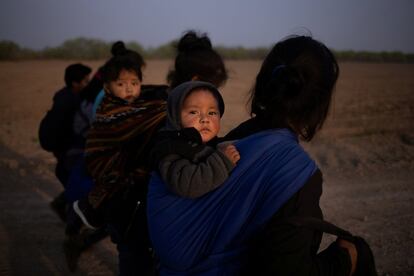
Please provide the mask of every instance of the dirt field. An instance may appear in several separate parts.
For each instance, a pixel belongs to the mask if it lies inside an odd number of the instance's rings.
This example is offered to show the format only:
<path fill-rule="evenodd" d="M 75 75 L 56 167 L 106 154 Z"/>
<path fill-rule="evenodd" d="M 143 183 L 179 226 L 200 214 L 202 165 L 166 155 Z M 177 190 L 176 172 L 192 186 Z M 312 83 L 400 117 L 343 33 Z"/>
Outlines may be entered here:
<path fill-rule="evenodd" d="M 343 63 L 331 113 L 323 130 L 313 142 L 304 146 L 316 160 L 324 173 L 325 182 L 322 204 L 326 219 L 348 229 L 355 234 L 365 237 L 372 246 L 380 275 L 414 275 L 414 175 L 414 65 L 392 64 L 367 64 Z M 107 239 L 82 255 L 79 272 L 72 274 L 68 272 L 61 248 L 64 226 L 46 204 L 62 189 L 53 176 L 54 159 L 51 154 L 43 151 L 38 144 L 37 129 L 41 118 L 50 107 L 54 92 L 63 86 L 63 71 L 70 61 L 27 61 L 21 62 L 0 62 L 0 275 L 117 275 L 117 262 L 114 247 Z M 224 116 L 222 135 L 248 116 L 246 105 L 247 95 L 260 65 L 259 61 L 227 61 L 230 79 L 222 90 L 226 105 L 226 112 Z M 144 83 L 163 83 L 171 61 L 149 61 L 144 74 Z M 84 62 L 96 69 L 103 62 Z"/>

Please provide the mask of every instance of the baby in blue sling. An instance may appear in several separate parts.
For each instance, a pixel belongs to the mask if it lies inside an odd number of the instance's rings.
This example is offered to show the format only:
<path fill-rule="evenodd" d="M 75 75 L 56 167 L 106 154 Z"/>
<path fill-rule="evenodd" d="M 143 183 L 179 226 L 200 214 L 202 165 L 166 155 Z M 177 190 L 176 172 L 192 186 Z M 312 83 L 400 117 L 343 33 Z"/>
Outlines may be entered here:
<path fill-rule="evenodd" d="M 168 102 L 167 120 L 165 128 L 160 131 L 152 153 L 152 163 L 170 191 L 180 196 L 190 198 L 197 198 L 217 188 L 226 180 L 240 158 L 239 152 L 233 144 L 217 145 L 217 135 L 220 129 L 220 119 L 224 112 L 224 103 L 220 92 L 210 83 L 198 81 L 189 81 L 178 86 L 169 93 Z"/>

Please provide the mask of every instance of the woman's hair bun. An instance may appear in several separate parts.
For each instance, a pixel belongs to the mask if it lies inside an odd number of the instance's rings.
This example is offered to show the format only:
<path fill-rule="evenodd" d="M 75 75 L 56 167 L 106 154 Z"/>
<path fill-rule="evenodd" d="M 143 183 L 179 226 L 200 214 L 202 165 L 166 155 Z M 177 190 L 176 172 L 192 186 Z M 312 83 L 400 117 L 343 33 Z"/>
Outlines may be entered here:
<path fill-rule="evenodd" d="M 123 41 L 118 41 L 114 43 L 111 48 L 111 54 L 114 56 L 116 56 L 124 54 L 127 50 L 127 49 Z"/>
<path fill-rule="evenodd" d="M 212 49 L 212 45 L 210 39 L 205 35 L 207 34 L 198 34 L 194 31 L 188 31 L 180 40 L 178 43 L 177 48 L 179 52 L 193 51 L 194 50 Z"/>

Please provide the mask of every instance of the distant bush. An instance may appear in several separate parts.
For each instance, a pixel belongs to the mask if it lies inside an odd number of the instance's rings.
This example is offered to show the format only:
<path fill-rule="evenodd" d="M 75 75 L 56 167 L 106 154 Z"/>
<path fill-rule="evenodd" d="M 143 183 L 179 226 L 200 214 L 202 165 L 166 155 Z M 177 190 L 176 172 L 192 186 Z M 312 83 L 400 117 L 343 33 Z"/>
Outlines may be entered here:
<path fill-rule="evenodd" d="M 77 59 L 92 60 L 105 59 L 110 56 L 110 48 L 114 42 L 107 42 L 97 39 L 81 38 L 72 39 L 65 41 L 62 45 L 55 47 L 50 47 L 37 51 L 22 48 L 17 44 L 11 41 L 0 41 L 0 60 L 35 59 Z M 396 51 L 390 52 L 343 51 L 334 51 L 339 61 L 364 62 L 385 62 L 414 63 L 414 53 L 408 54 Z M 127 48 L 137 51 L 146 59 L 172 59 L 175 55 L 177 41 L 175 40 L 157 47 L 146 49 L 136 42 L 126 42 Z M 258 59 L 263 60 L 270 49 L 265 47 L 252 48 L 236 47 L 219 46 L 214 48 L 226 59 Z"/>
<path fill-rule="evenodd" d="M 144 57 L 149 59 L 153 58 L 160 59 L 170 59 L 174 58 L 176 51 L 176 46 L 178 42 L 179 41 L 174 40 L 173 41 L 155 48 L 150 48 L 143 52 Z"/>
<path fill-rule="evenodd" d="M 15 43 L 11 41 L 0 41 L 0 60 L 15 60 L 25 58 L 36 58 L 36 53 L 33 51 L 28 49 L 20 48 L 20 46 Z"/>
<path fill-rule="evenodd" d="M 354 51 L 334 51 L 337 58 L 341 61 L 347 61 L 370 62 L 385 62 L 408 63 L 414 63 L 414 54 L 407 54 L 400 52 L 395 51 L 393 52 L 387 52 L 383 51 L 383 52 Z"/>
<path fill-rule="evenodd" d="M 100 59 L 108 57 L 110 52 L 110 45 L 100 40 L 95 39 L 77 38 L 75 39 L 67 40 L 60 46 L 53 48 L 46 48 L 40 52 L 40 56 L 44 58 L 63 59 L 89 59 L 91 60 L 96 59 Z"/>
<path fill-rule="evenodd" d="M 215 48 L 220 54 L 221 55 L 226 59 L 264 59 L 269 50 L 270 49 L 262 47 L 260 48 L 253 48 L 235 47 L 231 47 L 219 46 Z"/>
<path fill-rule="evenodd" d="M 20 47 L 15 43 L 10 41 L 1 41 L 0 44 L 0 59 L 4 60 L 7 59 L 16 59 L 18 56 L 20 51 Z"/>
<path fill-rule="evenodd" d="M 128 42 L 127 44 L 126 42 L 126 47 L 129 49 L 133 50 L 141 54 L 142 55 L 144 54 L 145 50 L 139 43 L 135 42 Z M 108 44 L 109 48 L 110 48 L 110 47 L 112 44 L 112 42 L 109 46 Z"/>

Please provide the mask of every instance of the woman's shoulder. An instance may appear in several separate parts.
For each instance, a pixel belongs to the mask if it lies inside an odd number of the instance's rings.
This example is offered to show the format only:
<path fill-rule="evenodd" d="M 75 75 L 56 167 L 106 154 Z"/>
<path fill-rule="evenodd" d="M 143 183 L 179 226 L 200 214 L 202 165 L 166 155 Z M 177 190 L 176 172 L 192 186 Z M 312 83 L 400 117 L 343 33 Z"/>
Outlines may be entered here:
<path fill-rule="evenodd" d="M 236 140 L 241 139 L 263 130 L 263 128 L 259 123 L 256 118 L 250 118 L 239 125 L 233 129 L 226 135 L 222 138 L 219 138 L 223 141 L 225 141 Z"/>
<path fill-rule="evenodd" d="M 281 146 L 284 145 L 288 145 L 299 146 L 298 139 L 297 135 L 289 129 L 283 128 L 278 129 L 269 129 L 261 130 L 257 132 L 253 132 L 252 134 L 237 141 L 237 144 L 242 145 L 246 144 L 250 145 L 259 146 L 261 145 L 266 148 L 271 148 L 277 145 Z"/>
<path fill-rule="evenodd" d="M 261 131 L 239 140 L 235 141 L 234 144 L 240 153 L 242 163 L 247 162 L 260 162 L 265 161 L 265 165 L 271 163 L 274 168 L 268 170 L 271 172 L 276 169 L 276 167 L 290 168 L 291 171 L 299 171 L 305 168 L 309 168 L 311 172 L 316 168 L 316 164 L 307 152 L 299 144 L 297 135 L 288 129 L 270 129 Z"/>
<path fill-rule="evenodd" d="M 245 138 L 254 135 L 261 136 L 274 135 L 278 136 L 279 135 L 293 137 L 298 137 L 289 129 L 284 127 L 276 128 L 272 128 L 265 124 L 263 120 L 259 120 L 256 116 L 243 122 L 239 125 L 233 129 L 226 135 L 219 140 L 224 141 L 237 140 Z"/>

